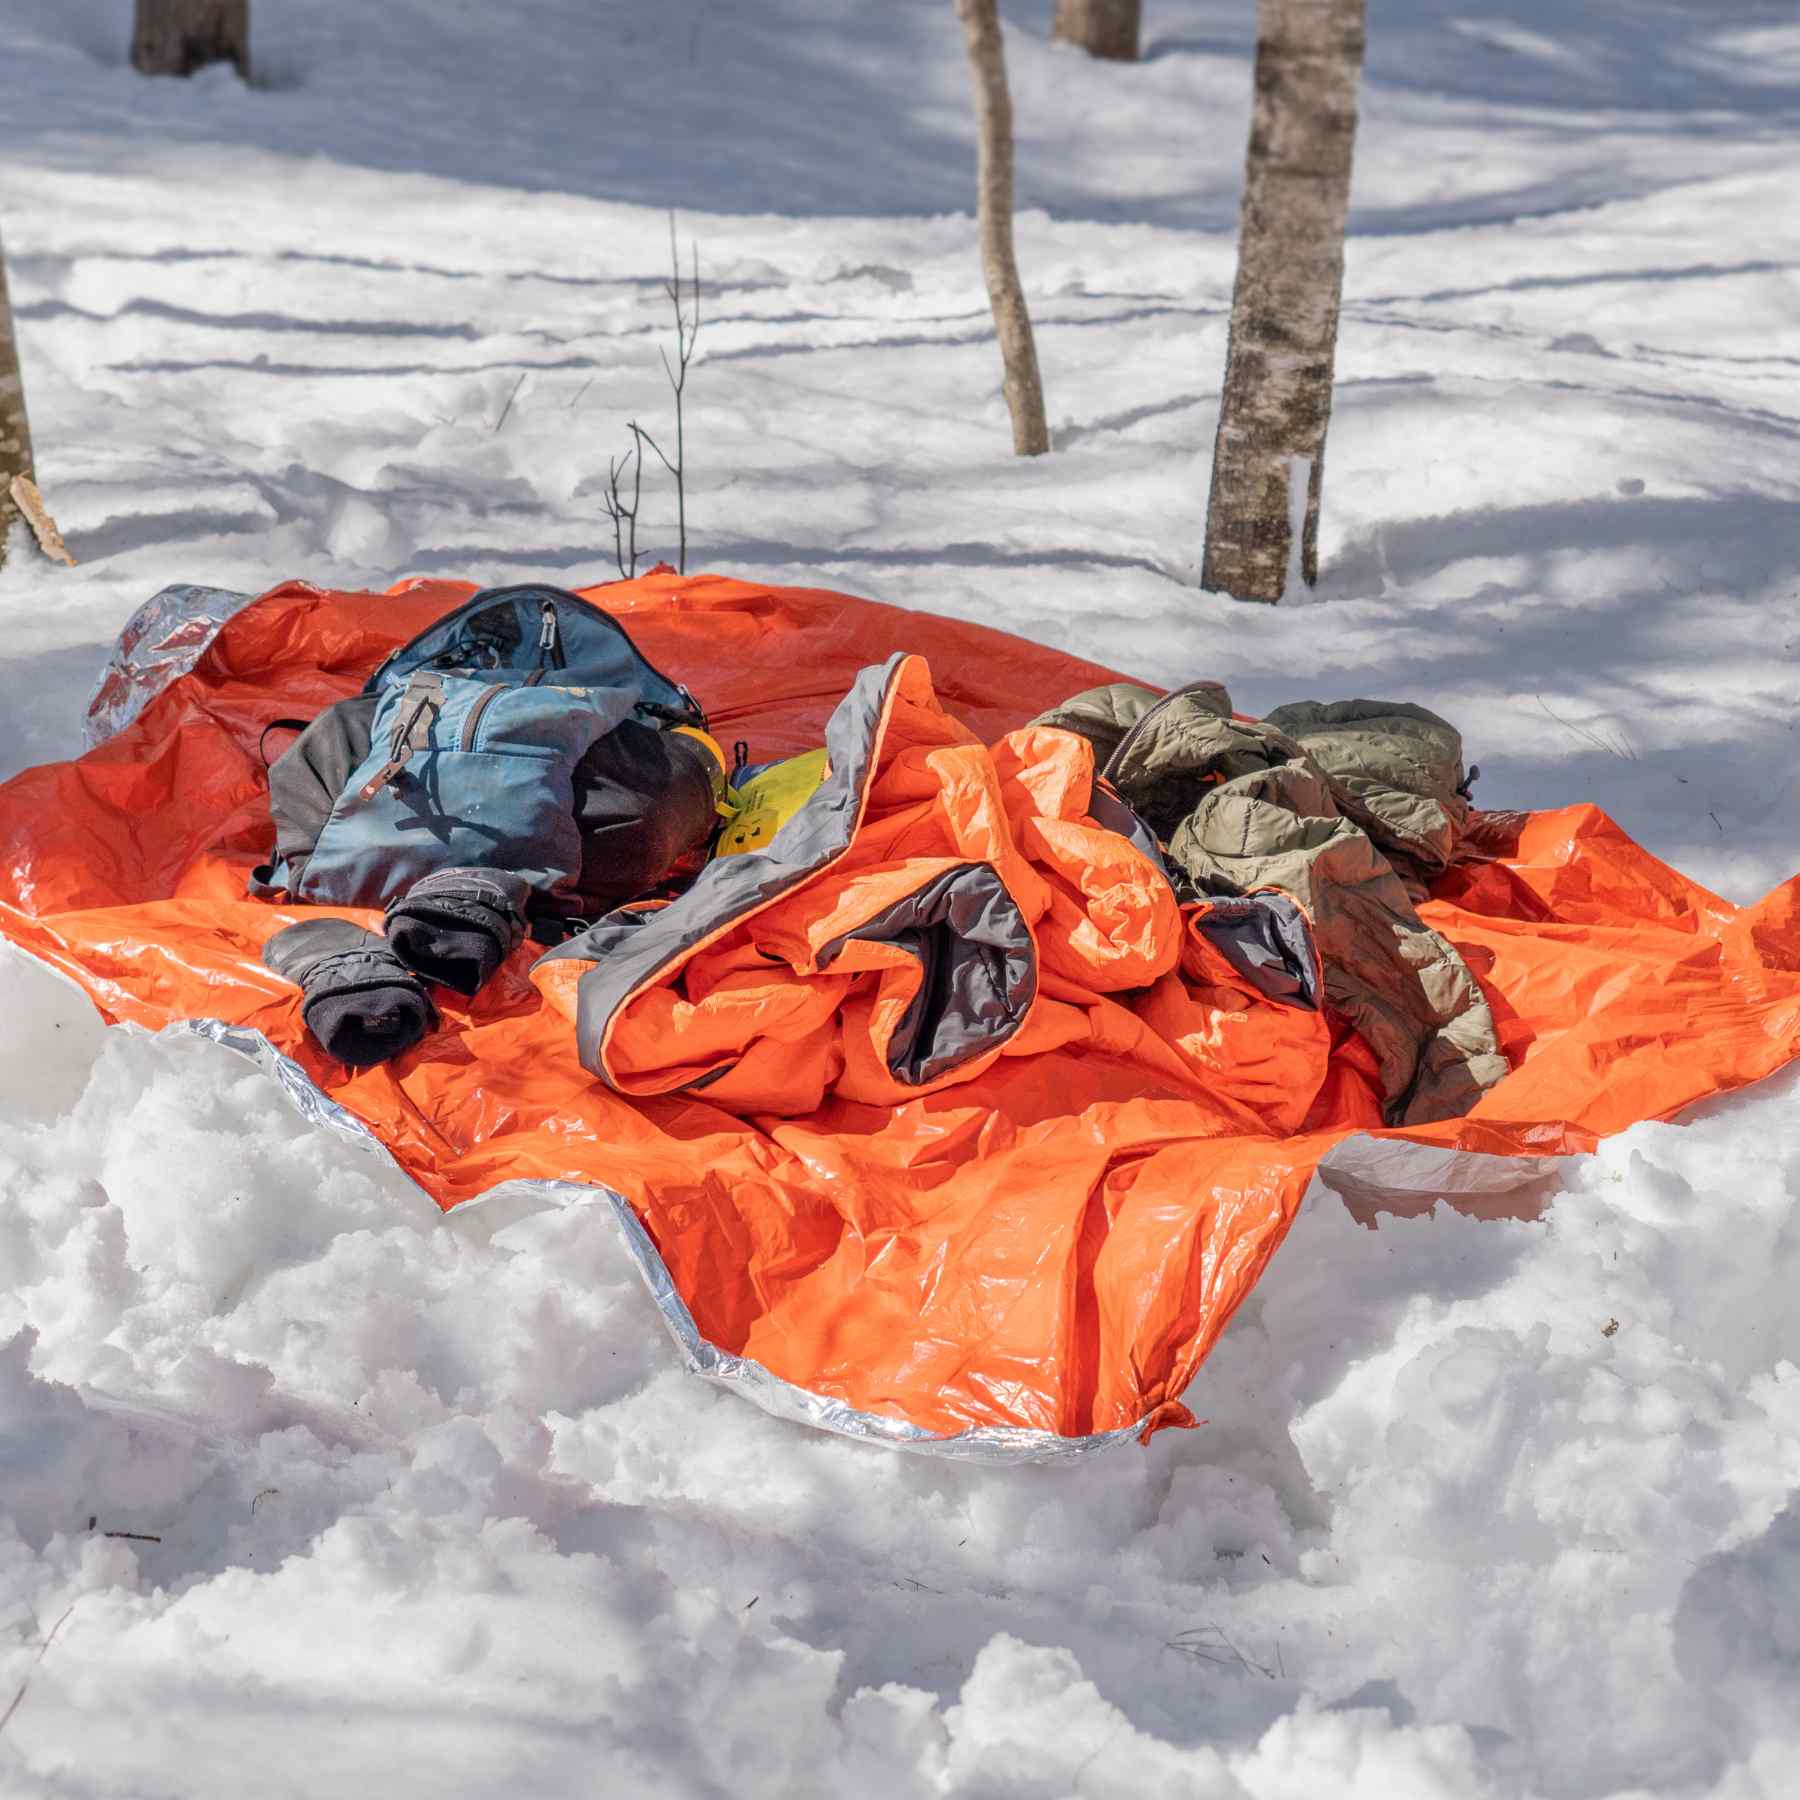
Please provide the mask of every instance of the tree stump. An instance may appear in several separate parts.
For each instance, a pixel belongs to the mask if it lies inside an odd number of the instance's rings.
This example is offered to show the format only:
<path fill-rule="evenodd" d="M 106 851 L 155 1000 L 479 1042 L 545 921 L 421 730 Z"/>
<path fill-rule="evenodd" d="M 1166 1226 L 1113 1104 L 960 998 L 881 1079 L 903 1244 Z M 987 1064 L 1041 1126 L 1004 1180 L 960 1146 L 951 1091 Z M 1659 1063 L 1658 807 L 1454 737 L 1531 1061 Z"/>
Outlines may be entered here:
<path fill-rule="evenodd" d="M 144 74 L 186 76 L 214 62 L 230 61 L 245 80 L 249 75 L 249 0 L 137 0 L 131 59 L 133 67 Z"/>
<path fill-rule="evenodd" d="M 1111 60 L 1139 60 L 1141 0 L 1058 0 L 1053 27 L 1053 38 L 1077 45 L 1093 57 Z"/>

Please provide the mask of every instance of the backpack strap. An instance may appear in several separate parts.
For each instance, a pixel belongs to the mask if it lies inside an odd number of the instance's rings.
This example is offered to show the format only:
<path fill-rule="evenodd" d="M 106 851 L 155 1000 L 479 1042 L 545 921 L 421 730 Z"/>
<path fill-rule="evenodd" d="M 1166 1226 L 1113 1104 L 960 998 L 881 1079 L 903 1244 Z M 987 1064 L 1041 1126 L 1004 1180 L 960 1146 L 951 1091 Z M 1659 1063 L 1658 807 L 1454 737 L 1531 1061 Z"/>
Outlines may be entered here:
<path fill-rule="evenodd" d="M 388 760 L 360 787 L 358 798 L 366 802 L 402 774 L 415 751 L 429 747 L 432 726 L 444 708 L 445 696 L 442 678 L 436 671 L 418 670 L 411 675 L 389 746 Z"/>

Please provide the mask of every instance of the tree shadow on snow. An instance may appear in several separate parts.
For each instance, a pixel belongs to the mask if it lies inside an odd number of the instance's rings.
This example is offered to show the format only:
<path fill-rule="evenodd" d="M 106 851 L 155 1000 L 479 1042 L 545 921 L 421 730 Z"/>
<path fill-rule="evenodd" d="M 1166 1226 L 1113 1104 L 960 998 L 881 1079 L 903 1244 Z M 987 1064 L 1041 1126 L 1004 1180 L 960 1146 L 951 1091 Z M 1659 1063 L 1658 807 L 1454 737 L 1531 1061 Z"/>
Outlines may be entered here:
<path fill-rule="evenodd" d="M 1387 524 L 1343 548 L 1320 575 L 1321 599 L 1344 598 L 1379 584 L 1384 575 L 1401 586 L 1413 586 L 1459 562 L 1526 556 L 1540 567 L 1560 552 L 1642 551 L 1659 573 L 1658 585 L 1612 596 L 1614 609 L 1629 602 L 1642 630 L 1644 605 L 1660 599 L 1680 603 L 1697 584 L 1733 593 L 1752 593 L 1800 570 L 1800 507 L 1756 493 L 1728 493 L 1711 496 L 1591 498 L 1504 508 L 1482 508 Z"/>
<path fill-rule="evenodd" d="M 919 215 L 974 210 L 973 132 L 960 33 L 942 0 L 893 0 L 878 9 L 828 0 L 761 0 L 752 8 L 689 0 L 649 8 L 597 8 L 587 0 L 540 0 L 497 32 L 483 9 L 449 10 L 428 0 L 395 0 L 364 20 L 327 6 L 264 7 L 255 18 L 253 86 L 219 69 L 190 82 L 141 79 L 126 67 L 126 18 L 114 0 L 65 0 L 52 23 L 10 28 L 18 47 L 1 96 L 12 154 L 97 169 L 116 166 L 120 143 L 231 144 L 292 156 L 655 206 L 802 217 Z M 1551 0 L 1496 0 L 1473 18 L 1447 17 L 1432 0 L 1397 0 L 1370 22 L 1367 112 L 1379 125 L 1383 91 L 1534 109 L 1533 132 L 1597 142 L 1585 169 L 1479 196 L 1359 210 L 1354 230 L 1413 230 L 1589 204 L 1632 184 L 1607 166 L 1596 124 L 1629 131 L 1640 118 L 1659 133 L 1753 136 L 1792 129 L 1800 104 L 1771 36 L 1789 17 L 1779 0 L 1731 0 L 1726 10 L 1661 0 L 1612 0 L 1576 10 Z M 1049 0 L 1006 0 L 1020 118 L 1019 203 L 1065 216 L 1232 229 L 1240 160 L 1208 150 L 1219 131 L 1241 142 L 1254 29 L 1243 0 L 1163 0 L 1151 10 L 1142 68 L 1089 67 L 1048 41 Z M 1178 133 L 1199 120 L 1192 177 L 1169 191 L 1120 192 L 1115 169 L 1134 100 Z"/>
<path fill-rule="evenodd" d="M 1656 128 L 1706 135 L 1734 128 L 1734 119 L 1777 131 L 1800 119 L 1800 91 L 1773 52 L 1777 32 L 1795 24 L 1790 0 L 1727 0 L 1699 7 L 1686 0 L 1594 0 L 1573 9 L 1563 0 L 1488 0 L 1464 13 L 1437 0 L 1387 0 L 1369 12 L 1365 75 L 1376 86 L 1458 100 L 1595 114 L 1604 110 L 1632 117 L 1657 115 Z M 1147 9 L 1144 53 L 1148 62 L 1186 56 L 1241 57 L 1247 45 L 1244 7 L 1236 0 L 1190 0 L 1188 5 Z"/>
<path fill-rule="evenodd" d="M 1384 525 L 1345 546 L 1323 573 L 1319 594 L 1326 600 L 1397 592 L 1408 609 L 1422 589 L 1433 594 L 1427 627 L 1383 634 L 1379 672 L 1386 691 L 1467 709 L 1478 700 L 1507 714 L 1501 743 L 1471 735 L 1470 756 L 1484 768 L 1478 799 L 1490 806 L 1541 808 L 1591 799 L 1676 867 L 1724 871 L 1737 859 L 1743 900 L 1792 873 L 1794 832 L 1800 825 L 1800 780 L 1793 776 L 1800 697 L 1793 656 L 1800 647 L 1800 508 L 1762 495 L 1727 492 L 1715 496 L 1604 498 L 1468 511 Z M 1266 677 L 1235 684 L 1242 703 L 1266 711 L 1283 683 Z M 1583 583 L 1579 608 L 1558 597 L 1573 578 Z M 1368 674 L 1346 669 L 1343 682 L 1357 686 Z"/>
<path fill-rule="evenodd" d="M 947 8 L 907 1 L 872 12 L 779 0 L 744 9 L 698 0 L 645 8 L 594 7 L 589 0 L 541 0 L 497 30 L 486 9 L 449 10 L 430 0 L 398 0 L 357 23 L 345 8 L 269 7 L 257 13 L 252 43 L 254 86 L 216 69 L 188 82 L 142 79 L 126 67 L 128 19 L 111 0 L 68 0 L 55 25 L 31 33 L 4 95 L 12 150 L 99 169 L 116 164 L 120 140 L 161 139 L 171 146 L 217 142 L 380 169 L 670 207 L 807 216 L 973 209 L 972 137 L 949 136 L 919 118 L 918 72 L 933 63 L 930 38 L 945 35 L 960 56 L 960 34 Z"/>
<path fill-rule="evenodd" d="M 1770 140 L 1790 134 L 1800 116 L 1800 84 L 1793 79 L 1792 7 L 1784 0 L 1729 0 L 1699 7 L 1680 0 L 1600 0 L 1575 8 L 1559 0 L 1503 0 L 1455 11 L 1438 0 L 1388 0 L 1370 10 L 1362 107 L 1364 139 L 1407 130 L 1406 102 L 1417 100 L 1426 110 L 1415 116 L 1429 129 L 1460 112 L 1471 124 L 1489 109 L 1526 109 L 1530 140 L 1556 149 L 1554 177 L 1533 177 L 1526 168 L 1497 188 L 1491 185 L 1500 163 L 1475 171 L 1476 192 L 1448 192 L 1404 204 L 1371 204 L 1364 183 L 1353 187 L 1350 229 L 1356 236 L 1416 232 L 1550 215 L 1648 191 L 1660 181 L 1631 166 L 1631 140 L 1647 134 L 1660 138 Z M 1247 8 L 1237 0 L 1191 0 L 1187 6 L 1146 9 L 1146 60 L 1245 58 Z"/>

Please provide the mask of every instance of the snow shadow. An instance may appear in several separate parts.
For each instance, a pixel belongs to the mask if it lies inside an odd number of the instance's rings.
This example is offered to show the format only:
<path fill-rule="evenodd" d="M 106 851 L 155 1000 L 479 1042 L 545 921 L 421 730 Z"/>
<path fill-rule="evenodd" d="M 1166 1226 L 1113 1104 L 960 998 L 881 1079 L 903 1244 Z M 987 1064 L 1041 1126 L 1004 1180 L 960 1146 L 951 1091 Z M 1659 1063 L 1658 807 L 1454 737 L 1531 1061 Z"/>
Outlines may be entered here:
<path fill-rule="evenodd" d="M 82 753 L 81 721 L 107 654 L 107 645 L 93 644 L 35 651 L 7 660 L 6 677 L 8 733 L 0 753 L 0 781 L 35 763 Z"/>
<path fill-rule="evenodd" d="M 635 1421 L 650 1438 L 709 1439 L 737 1471 L 736 1504 L 706 1512 L 686 1507 L 659 1528 L 691 1558 L 733 1569 L 747 1596 L 762 1591 L 782 1630 L 843 1655 L 838 1692 L 900 1681 L 954 1701 L 976 1649 L 998 1634 L 1070 1647 L 1087 1677 L 1140 1728 L 1184 1745 L 1246 1746 L 1295 1705 L 1304 1678 L 1295 1643 L 1244 1616 L 1294 1588 L 1303 1558 L 1329 1541 L 1335 1500 L 1310 1477 L 1292 1429 L 1363 1361 L 1387 1349 L 1422 1294 L 1438 1303 L 1479 1302 L 1503 1288 L 1544 1232 L 1539 1224 L 1483 1224 L 1445 1212 L 1368 1230 L 1354 1223 L 1336 1196 L 1320 1189 L 1186 1396 L 1203 1424 L 1069 1466 L 994 1469 L 931 1457 L 880 1455 L 749 1414 L 732 1395 L 694 1402 L 690 1383 L 651 1388 L 643 1399 L 677 1416 Z M 595 1471 L 616 1467 L 610 1436 L 592 1450 Z M 573 1522 L 560 1548 L 586 1547 L 585 1527 Z M 573 1450 L 570 1473 L 582 1473 L 584 1453 Z"/>
<path fill-rule="evenodd" d="M 448 9 L 430 0 L 390 0 L 346 34 L 341 9 L 304 0 L 258 10 L 252 31 L 253 84 L 217 68 L 188 81 L 148 81 L 128 69 L 129 11 L 112 0 L 66 0 L 55 21 L 0 29 L 22 43 L 4 98 L 12 151 L 101 170 L 116 160 L 118 143 L 150 136 L 173 146 L 221 141 L 296 157 L 321 156 L 367 168 L 672 207 L 805 216 L 973 209 L 973 147 L 920 118 L 918 72 L 934 66 L 934 36 L 961 57 L 960 33 L 946 8 L 907 0 L 877 8 L 767 0 L 750 9 L 697 0 L 647 7 L 595 7 L 590 0 L 539 0 L 498 33 L 483 9 Z"/>
<path fill-rule="evenodd" d="M 974 209 L 973 134 L 961 35 L 942 0 L 760 0 L 754 8 L 691 0 L 650 7 L 595 7 L 586 0 L 535 0 L 507 33 L 494 33 L 483 12 L 402 0 L 368 11 L 352 35 L 325 0 L 261 8 L 253 28 L 253 84 L 219 68 L 186 82 L 144 80 L 125 66 L 129 20 L 118 0 L 65 0 L 52 18 L 0 26 L 1 96 L 12 154 L 99 171 L 115 163 L 121 142 L 218 143 L 359 166 L 649 205 L 795 217 L 915 215 Z M 1358 209 L 1353 230 L 1405 231 L 1564 209 L 1645 185 L 1604 155 L 1605 136 L 1655 118 L 1658 132 L 1758 138 L 1790 129 L 1800 111 L 1800 89 L 1780 76 L 1792 11 L 1771 0 L 1688 8 L 1670 0 L 1606 0 L 1575 10 L 1548 0 L 1500 0 L 1473 18 L 1447 17 L 1434 0 L 1400 0 L 1370 21 L 1367 114 L 1392 129 L 1396 99 L 1536 109 L 1544 139 L 1594 139 L 1597 151 L 1580 172 L 1513 180 L 1499 192 Z M 1232 229 L 1237 209 L 1237 158 L 1219 163 L 1208 147 L 1243 133 L 1254 25 L 1242 0 L 1163 0 L 1150 12 L 1144 65 L 1098 66 L 1049 40 L 1049 0 L 1007 0 L 1008 48 L 1019 119 L 1018 204 L 1063 216 Z M 1141 132 L 1119 133 L 1123 85 L 1168 142 L 1154 172 L 1141 165 Z"/>
<path fill-rule="evenodd" d="M 1369 16 L 1365 75 L 1379 87 L 1486 104 L 1501 103 L 1590 114 L 1612 110 L 1627 115 L 1682 114 L 1684 119 L 1657 118 L 1657 128 L 1706 135 L 1757 125 L 1774 131 L 1800 118 L 1800 91 L 1774 51 L 1793 52 L 1795 15 L 1787 0 L 1728 0 L 1700 7 L 1678 0 L 1595 0 L 1574 9 L 1563 0 L 1491 0 L 1467 17 L 1445 9 L 1442 0 L 1385 0 Z M 1190 57 L 1241 57 L 1248 47 L 1244 8 L 1234 0 L 1191 0 L 1188 5 L 1147 8 L 1143 58 L 1155 62 Z M 1024 24 L 1027 9 L 1009 4 L 1008 12 Z"/>
<path fill-rule="evenodd" d="M 1453 99 L 1624 115 L 1659 115 L 1655 128 L 1706 136 L 1753 127 L 1781 132 L 1800 119 L 1800 90 L 1792 80 L 1796 14 L 1787 0 L 1728 0 L 1698 7 L 1685 0 L 1598 0 L 1573 8 L 1563 0 L 1487 0 L 1469 16 L 1448 15 L 1440 0 L 1387 0 L 1370 18 L 1367 73 L 1381 85 Z"/>
<path fill-rule="evenodd" d="M 1517 592 L 1531 593 L 1555 556 L 1568 552 L 1639 552 L 1646 579 L 1644 591 L 1615 595 L 1615 601 L 1682 598 L 1675 590 L 1702 587 L 1750 594 L 1800 572 L 1800 507 L 1759 494 L 1744 492 L 1708 496 L 1595 498 L 1506 508 L 1483 508 L 1385 524 L 1341 550 L 1320 576 L 1320 598 L 1347 597 L 1379 585 L 1384 575 L 1400 586 L 1416 586 L 1458 563 L 1524 557 L 1528 578 L 1517 585 Z M 1615 640 L 1606 646 L 1610 657 L 1620 649 Z"/>
<path fill-rule="evenodd" d="M 1707 496 L 1626 496 L 1464 511 L 1387 523 L 1350 541 L 1323 571 L 1319 598 L 1355 609 L 1345 620 L 1391 621 L 1378 658 L 1336 663 L 1322 686 L 1345 697 L 1378 679 L 1384 693 L 1425 696 L 1457 720 L 1482 775 L 1476 799 L 1487 807 L 1551 808 L 1589 799 L 1659 855 L 1741 904 L 1793 873 L 1800 832 L 1800 778 L 1794 774 L 1800 691 L 1793 658 L 1800 647 L 1800 508 L 1764 495 L 1728 492 Z M 1291 696 L 1293 677 L 1269 668 L 1233 676 L 1237 703 L 1261 712 Z M 1565 604 L 1573 585 L 1583 592 L 1578 612 Z"/>

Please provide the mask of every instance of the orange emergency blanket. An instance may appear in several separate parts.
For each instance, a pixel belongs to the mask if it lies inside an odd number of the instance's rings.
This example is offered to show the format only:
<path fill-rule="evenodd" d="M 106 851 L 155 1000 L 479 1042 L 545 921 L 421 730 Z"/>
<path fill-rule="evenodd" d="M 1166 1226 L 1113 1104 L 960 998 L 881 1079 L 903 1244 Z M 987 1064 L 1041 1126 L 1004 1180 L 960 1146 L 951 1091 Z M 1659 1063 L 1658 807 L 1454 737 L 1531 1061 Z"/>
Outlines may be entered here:
<path fill-rule="evenodd" d="M 1367 1050 L 1327 1014 L 1271 1003 L 1233 972 L 1129 844 L 1092 818 L 1092 760 L 1083 741 L 1024 721 L 1112 672 L 975 626 L 819 592 L 659 574 L 585 591 L 709 706 L 715 733 L 769 759 L 813 747 L 860 672 L 893 656 L 861 813 L 842 859 L 656 969 L 607 1014 L 602 1082 L 576 1056 L 580 958 L 534 962 L 527 945 L 472 1002 L 441 993 L 442 1028 L 397 1063 L 353 1074 L 324 1057 L 302 1030 L 297 995 L 258 960 L 265 939 L 310 911 L 246 899 L 245 876 L 271 844 L 260 731 L 354 692 L 384 655 L 469 596 L 469 584 L 421 581 L 380 596 L 284 585 L 229 619 L 202 655 L 119 734 L 77 761 L 28 770 L 0 788 L 0 929 L 83 986 L 108 1019 L 155 1027 L 201 1018 L 259 1034 L 356 1119 L 446 1208 L 520 1177 L 618 1195 L 629 1241 L 691 1360 L 776 1409 L 886 1441 L 1044 1455 L 1192 1419 L 1178 1397 L 1283 1236 L 1319 1160 L 1351 1137 L 1380 1151 L 1356 1181 L 1379 1204 L 1383 1181 L 1423 1191 L 1508 1183 L 1522 1159 L 1583 1150 L 1604 1134 L 1766 1075 L 1800 1052 L 1800 878 L 1739 910 L 1659 863 L 1591 807 L 1484 821 L 1487 860 L 1454 869 L 1422 911 L 1482 980 L 1514 1070 L 1463 1120 L 1384 1129 Z M 897 1084 L 884 1054 L 918 980 L 906 957 L 861 939 L 821 961 L 910 861 L 920 869 L 994 869 L 1019 904 L 1037 951 L 1035 982 L 996 1042 L 943 1078 Z"/>

